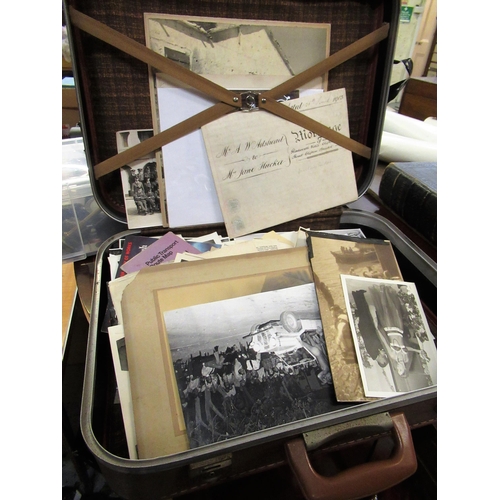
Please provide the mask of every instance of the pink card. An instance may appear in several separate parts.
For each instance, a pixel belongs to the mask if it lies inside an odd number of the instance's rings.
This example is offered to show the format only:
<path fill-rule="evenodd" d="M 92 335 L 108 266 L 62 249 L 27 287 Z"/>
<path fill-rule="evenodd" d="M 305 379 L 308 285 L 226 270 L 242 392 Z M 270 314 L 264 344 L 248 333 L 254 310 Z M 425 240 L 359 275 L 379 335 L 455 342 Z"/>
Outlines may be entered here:
<path fill-rule="evenodd" d="M 197 254 L 201 253 L 198 249 L 180 237 L 171 232 L 168 232 L 154 243 L 121 266 L 121 267 L 127 274 L 141 269 L 145 267 L 155 266 L 175 259 L 176 254 L 186 252 Z"/>

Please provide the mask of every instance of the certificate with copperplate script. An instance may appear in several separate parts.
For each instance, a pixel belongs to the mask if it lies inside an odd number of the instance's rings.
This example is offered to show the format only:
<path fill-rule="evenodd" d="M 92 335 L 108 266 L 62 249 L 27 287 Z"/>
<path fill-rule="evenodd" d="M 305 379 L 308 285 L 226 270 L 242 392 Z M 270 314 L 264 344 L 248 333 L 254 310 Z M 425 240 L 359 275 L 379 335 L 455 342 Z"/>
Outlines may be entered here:
<path fill-rule="evenodd" d="M 233 113 L 202 127 L 203 136 L 228 236 L 235 237 L 253 232 L 355 200 L 358 196 L 351 152 L 295 124 L 262 110 Z M 345 88 L 295 99 L 284 103 L 344 135 L 349 136 L 348 115 Z"/>

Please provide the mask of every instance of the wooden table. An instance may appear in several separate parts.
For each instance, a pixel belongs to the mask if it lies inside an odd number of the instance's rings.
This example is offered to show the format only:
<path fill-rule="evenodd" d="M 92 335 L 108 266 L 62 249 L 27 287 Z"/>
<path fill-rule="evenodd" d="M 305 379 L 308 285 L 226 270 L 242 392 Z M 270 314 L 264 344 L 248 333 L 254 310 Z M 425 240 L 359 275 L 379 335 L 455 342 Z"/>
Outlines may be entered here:
<path fill-rule="evenodd" d="M 62 266 L 62 350 L 63 356 L 65 348 L 74 305 L 77 295 L 77 290 L 76 281 L 73 263 L 63 263 Z"/>

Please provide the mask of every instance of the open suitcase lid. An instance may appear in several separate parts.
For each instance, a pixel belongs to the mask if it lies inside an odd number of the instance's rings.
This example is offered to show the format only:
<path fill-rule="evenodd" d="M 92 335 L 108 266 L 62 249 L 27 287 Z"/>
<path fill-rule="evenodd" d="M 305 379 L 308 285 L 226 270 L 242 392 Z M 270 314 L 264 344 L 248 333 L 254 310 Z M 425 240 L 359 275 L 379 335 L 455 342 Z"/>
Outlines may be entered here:
<path fill-rule="evenodd" d="M 328 90 L 346 88 L 351 143 L 344 147 L 354 150 L 353 159 L 358 196 L 362 196 L 370 185 L 377 163 L 392 66 L 399 11 L 395 6 L 382 1 L 353 3 L 325 2 L 298 9 L 295 2 L 270 2 L 265 8 L 253 1 L 243 3 L 193 2 L 178 6 L 153 0 L 142 2 L 142 12 L 138 14 L 136 5 L 124 2 L 117 11 L 112 13 L 102 8 L 99 2 L 68 0 L 65 3 L 68 21 L 67 28 L 72 49 L 74 75 L 81 111 L 82 129 L 92 186 L 96 199 L 106 213 L 118 221 L 127 222 L 120 171 L 116 163 L 107 170 L 101 168 L 117 157 L 116 132 L 124 130 L 141 130 L 154 129 L 157 121 L 153 117 L 148 66 L 144 61 L 154 52 L 135 54 L 137 44 L 145 46 L 145 25 L 143 12 L 184 16 L 188 15 L 237 19 L 324 23 L 325 19 L 331 20 L 330 59 L 340 56 L 328 74 Z M 131 44 L 133 56 L 111 45 L 116 34 L 119 40 L 115 45 Z M 221 92 L 221 98 L 225 100 L 230 93 Z M 102 33 L 102 29 L 110 29 L 110 33 Z M 362 41 L 368 39 L 367 45 L 362 46 Z M 350 23 L 348 19 L 356 19 L 356 23 Z"/>
<path fill-rule="evenodd" d="M 362 196 L 370 184 L 376 167 L 390 80 L 399 13 L 398 1 L 383 0 L 346 2 L 326 1 L 313 4 L 306 2 L 220 2 L 201 0 L 178 3 L 166 3 L 159 0 L 146 0 L 140 3 L 122 2 L 114 13 L 95 0 L 65 0 L 67 11 L 73 8 L 143 45 L 145 40 L 144 13 L 148 12 L 225 18 L 323 23 L 325 19 L 333 20 L 331 26 L 330 54 L 335 54 L 380 29 L 387 28 L 386 37 L 329 72 L 328 90 L 345 88 L 349 105 L 350 138 L 370 150 L 369 156 L 353 153 L 358 195 Z M 82 126 L 92 185 L 97 199 L 111 217 L 124 222 L 126 218 L 120 174 L 117 169 L 100 177 L 95 168 L 117 154 L 116 132 L 124 130 L 146 130 L 154 127 L 151 102 L 149 74 L 147 64 L 85 33 L 74 24 L 69 18 L 68 29 L 74 57 L 74 70 L 82 117 Z M 244 437 L 202 449 L 185 451 L 180 454 L 136 461 L 131 461 L 112 454 L 95 438 L 92 426 L 94 415 L 93 401 L 95 388 L 97 332 L 100 312 L 99 305 L 105 278 L 101 265 L 106 249 L 102 246 L 97 257 L 96 285 L 94 292 L 83 402 L 82 427 L 85 440 L 103 468 L 113 470 L 122 482 L 121 474 L 133 481 L 138 474 L 149 480 L 148 472 L 162 472 L 228 451 L 246 449 L 250 442 Z M 427 388 L 412 394 L 364 404 L 353 410 L 359 417 L 433 400 L 436 388 Z M 317 416 L 304 427 L 301 423 L 283 429 L 279 437 L 289 437 L 304 431 L 320 429 L 330 422 L 328 416 Z M 253 445 L 265 444 L 276 438 L 272 429 L 260 432 Z M 353 413 L 347 408 L 336 413 L 336 420 L 340 423 L 351 421 Z M 333 213 L 341 214 L 341 208 L 332 208 Z M 319 214 L 319 224 L 326 219 Z"/>

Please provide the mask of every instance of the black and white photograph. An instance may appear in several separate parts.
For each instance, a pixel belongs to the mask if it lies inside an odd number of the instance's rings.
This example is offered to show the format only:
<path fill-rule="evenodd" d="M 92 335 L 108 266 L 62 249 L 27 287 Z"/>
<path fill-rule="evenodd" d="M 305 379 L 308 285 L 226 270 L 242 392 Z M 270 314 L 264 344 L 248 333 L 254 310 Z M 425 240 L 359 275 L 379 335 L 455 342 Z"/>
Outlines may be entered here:
<path fill-rule="evenodd" d="M 330 24 L 301 23 L 231 19 L 174 16 L 173 15 L 145 14 L 145 21 L 147 44 L 149 48 L 198 74 L 207 75 L 255 75 L 292 76 L 299 73 L 324 59 L 328 55 L 330 40 Z"/>
<path fill-rule="evenodd" d="M 164 319 L 190 446 L 197 447 L 331 411 L 336 407 L 330 369 L 328 362 L 314 284 L 303 285 L 183 308 L 165 312 Z"/>
<path fill-rule="evenodd" d="M 427 323 L 415 284 L 409 282 L 358 277 L 342 275 L 342 282 L 351 328 L 365 393 L 369 397 L 385 397 L 403 393 L 437 384 L 437 352 L 433 337 Z"/>
<path fill-rule="evenodd" d="M 162 226 L 162 222 L 160 196 L 156 164 L 156 160 L 138 160 L 131 163 L 121 169 L 121 175 L 127 219 L 128 228 L 131 229 Z"/>
<path fill-rule="evenodd" d="M 149 227 L 157 227 L 162 225 L 160 193 L 157 164 L 154 153 L 150 153 L 147 157 L 136 160 L 121 168 L 121 176 L 128 228 L 133 229 Z M 116 133 L 117 150 L 119 154 L 153 136 L 153 130 L 124 130 Z"/>

